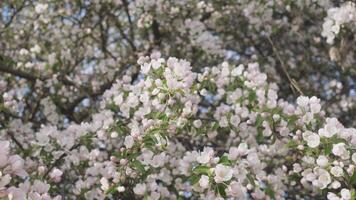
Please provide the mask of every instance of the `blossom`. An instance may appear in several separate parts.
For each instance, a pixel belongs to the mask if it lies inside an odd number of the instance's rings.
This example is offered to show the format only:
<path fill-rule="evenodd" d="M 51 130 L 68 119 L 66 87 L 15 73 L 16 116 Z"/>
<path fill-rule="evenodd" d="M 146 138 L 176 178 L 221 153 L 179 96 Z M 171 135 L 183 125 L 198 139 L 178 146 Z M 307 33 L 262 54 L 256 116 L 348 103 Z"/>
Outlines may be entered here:
<path fill-rule="evenodd" d="M 331 177 L 329 173 L 325 170 L 321 168 L 315 168 L 313 171 L 317 178 L 313 181 L 313 185 L 314 185 L 319 188 L 322 189 L 326 188 L 331 182 Z"/>
<path fill-rule="evenodd" d="M 234 181 L 231 181 L 231 182 L 228 187 L 227 189 L 227 193 L 231 195 L 233 197 L 235 197 L 239 199 L 245 199 L 246 197 L 247 192 L 245 188 L 238 182 Z"/>
<path fill-rule="evenodd" d="M 5 166 L 7 163 L 8 156 L 10 147 L 10 142 L 8 141 L 1 141 L 0 139 L 0 152 L 3 152 L 0 155 L 0 168 Z"/>
<path fill-rule="evenodd" d="M 193 123 L 193 124 L 196 128 L 200 128 L 202 125 L 202 124 L 201 120 L 195 120 Z"/>
<path fill-rule="evenodd" d="M 50 177 L 56 182 L 60 181 L 61 177 L 63 173 L 62 171 L 56 168 L 54 168 L 50 174 Z"/>
<path fill-rule="evenodd" d="M 127 147 L 125 148 L 130 148 L 134 145 L 134 141 L 133 137 L 129 135 L 130 136 L 126 136 L 125 138 L 124 145 Z"/>
<path fill-rule="evenodd" d="M 339 132 L 340 123 L 334 118 L 327 118 L 326 120 L 326 124 L 324 128 L 320 129 L 318 132 L 320 136 L 324 136 L 325 137 L 330 138 Z"/>
<path fill-rule="evenodd" d="M 321 109 L 320 100 L 321 99 L 319 99 L 314 96 L 310 98 L 309 101 L 310 111 L 313 113 L 319 113 Z"/>
<path fill-rule="evenodd" d="M 47 9 L 48 8 L 48 4 L 42 4 L 40 3 L 36 5 L 35 8 L 35 12 L 39 14 L 40 14 L 44 13 Z"/>
<path fill-rule="evenodd" d="M 144 184 L 138 183 L 140 184 L 136 184 L 136 185 L 133 189 L 134 193 L 141 196 L 145 194 L 146 193 L 146 189 L 147 189 L 145 184 Z"/>
<path fill-rule="evenodd" d="M 322 155 L 320 155 L 316 161 L 318 165 L 322 167 L 326 167 L 328 164 L 328 158 L 326 156 Z"/>
<path fill-rule="evenodd" d="M 350 200 L 351 198 L 351 194 L 350 190 L 349 190 L 345 188 L 344 187 L 341 191 L 341 197 L 346 200 Z"/>
<path fill-rule="evenodd" d="M 337 143 L 339 144 L 334 144 L 332 149 L 332 153 L 337 156 L 339 156 L 344 159 L 347 159 L 349 156 L 349 152 L 347 151 L 345 143 Z"/>
<path fill-rule="evenodd" d="M 221 165 L 223 164 L 218 164 L 215 168 L 215 175 L 214 179 L 216 183 L 220 183 L 225 181 L 229 181 L 232 177 L 233 173 L 233 171 L 229 166 Z"/>
<path fill-rule="evenodd" d="M 343 174 L 343 169 L 342 168 L 338 166 L 335 166 L 331 168 L 330 172 L 333 176 L 337 177 L 341 177 Z"/>
<path fill-rule="evenodd" d="M 125 191 L 125 187 L 123 186 L 118 186 L 117 188 L 118 192 L 124 192 Z"/>
<path fill-rule="evenodd" d="M 309 98 L 305 96 L 301 96 L 297 98 L 297 103 L 300 107 L 305 108 L 308 106 L 309 102 Z"/>
<path fill-rule="evenodd" d="M 320 139 L 319 135 L 316 134 L 312 132 L 308 131 L 307 131 L 303 133 L 303 138 L 306 142 L 307 140 L 307 145 L 312 148 L 314 148 L 318 147 L 320 143 Z"/>
<path fill-rule="evenodd" d="M 47 193 L 50 187 L 50 185 L 45 183 L 38 180 L 35 180 L 32 186 L 32 190 L 41 194 L 43 194 Z"/>
<path fill-rule="evenodd" d="M 109 184 L 108 180 L 104 177 L 103 177 L 100 179 L 101 189 L 105 191 L 109 189 Z"/>
<path fill-rule="evenodd" d="M 209 177 L 205 175 L 203 175 L 200 177 L 199 184 L 202 188 L 208 188 L 209 184 Z"/>
<path fill-rule="evenodd" d="M 229 153 L 228 156 L 229 160 L 236 160 L 237 156 L 238 158 L 239 153 L 239 149 L 236 147 L 232 147 L 229 149 Z"/>
<path fill-rule="evenodd" d="M 200 155 L 196 158 L 199 163 L 205 164 L 209 162 L 213 155 L 214 154 L 214 150 L 211 148 L 204 148 L 204 151 L 200 153 Z"/>

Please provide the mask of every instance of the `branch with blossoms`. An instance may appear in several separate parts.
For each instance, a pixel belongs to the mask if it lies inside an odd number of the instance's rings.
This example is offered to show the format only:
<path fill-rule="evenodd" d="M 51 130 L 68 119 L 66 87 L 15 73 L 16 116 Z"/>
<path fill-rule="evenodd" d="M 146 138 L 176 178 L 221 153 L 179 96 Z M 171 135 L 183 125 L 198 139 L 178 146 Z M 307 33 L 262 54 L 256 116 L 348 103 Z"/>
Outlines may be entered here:
<path fill-rule="evenodd" d="M 149 0 L 63 1 L 5 1 L 0 4 L 1 43 L 0 47 L 0 199 L 20 200 L 27 199 L 45 200 L 76 199 L 179 199 L 311 199 L 356 200 L 356 132 L 354 120 L 354 58 L 355 6 L 354 2 L 314 1 L 153 1 Z"/>
<path fill-rule="evenodd" d="M 354 196 L 355 174 L 354 170 L 355 156 L 355 129 L 344 128 L 335 118 L 326 118 L 321 110 L 320 100 L 315 97 L 299 97 L 295 105 L 277 99 L 277 87 L 266 82 L 266 75 L 260 72 L 257 63 L 251 63 L 246 68 L 242 65 L 235 67 L 225 62 L 200 73 L 191 72 L 190 62 L 174 58 L 164 59 L 155 54 L 150 57 L 143 57 L 138 60 L 144 79 L 134 84 L 129 80 L 118 81 L 113 87 L 104 93 L 103 110 L 93 117 L 93 121 L 88 124 L 72 126 L 61 133 L 50 127 L 44 127 L 36 135 L 36 144 L 42 146 L 39 158 L 45 162 L 46 157 L 50 156 L 43 147 L 50 144 L 58 144 L 69 151 L 60 155 L 44 173 L 43 178 L 47 178 L 50 171 L 52 181 L 59 181 L 63 171 L 69 173 L 76 166 L 87 167 L 79 169 L 76 189 L 68 192 L 81 196 L 99 195 L 113 198 L 133 195 L 137 197 L 154 198 L 158 196 L 162 198 L 250 198 L 260 199 L 297 198 L 301 195 L 312 197 L 319 197 L 327 194 L 328 198 L 339 196 Z M 60 134 L 68 134 L 78 128 L 87 141 L 81 145 L 68 146 L 66 140 L 74 142 L 74 138 L 62 138 Z M 211 107 L 203 111 L 199 111 L 202 98 L 211 98 Z M 77 157 L 80 151 L 87 151 L 89 156 L 84 155 Z M 89 131 L 93 132 L 92 137 L 88 138 L 85 132 Z M 123 120 L 114 120 L 117 112 Z M 190 140 L 175 140 L 184 137 Z M 296 193 L 292 192 L 297 188 L 300 192 Z"/>

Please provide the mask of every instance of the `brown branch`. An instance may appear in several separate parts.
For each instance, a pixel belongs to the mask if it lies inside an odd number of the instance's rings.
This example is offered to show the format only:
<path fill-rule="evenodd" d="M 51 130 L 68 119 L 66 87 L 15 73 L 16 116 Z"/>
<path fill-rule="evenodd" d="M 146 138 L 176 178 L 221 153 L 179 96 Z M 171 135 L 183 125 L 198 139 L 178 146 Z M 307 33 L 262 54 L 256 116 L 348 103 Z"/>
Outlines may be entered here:
<path fill-rule="evenodd" d="M 304 95 L 304 94 L 301 89 L 298 85 L 296 81 L 290 77 L 290 76 L 286 69 L 285 65 L 280 56 L 277 49 L 276 48 L 273 42 L 270 37 L 271 36 L 267 36 L 267 38 L 272 47 L 273 51 L 277 57 L 277 58 L 279 61 L 281 65 L 281 67 L 287 78 L 290 82 L 292 90 L 294 91 L 293 88 L 294 88 L 301 94 L 299 95 Z"/>
<path fill-rule="evenodd" d="M 67 153 L 63 153 L 59 158 L 55 160 L 55 162 L 51 165 L 43 176 L 43 178 L 46 178 L 52 170 L 54 167 L 58 166 L 58 165 L 67 155 Z M 70 151 L 74 150 L 80 147 L 82 145 L 79 143 L 74 145 L 68 150 Z"/>
<path fill-rule="evenodd" d="M 16 145 L 20 148 L 22 152 L 25 152 L 25 150 L 22 144 L 16 139 L 14 135 L 11 131 L 7 131 L 7 133 L 11 139 L 11 140 L 15 142 Z"/>
<path fill-rule="evenodd" d="M 31 73 L 26 72 L 19 69 L 14 69 L 13 67 L 5 65 L 7 64 L 1 60 L 1 56 L 0 58 L 0 72 L 8 73 L 9 74 L 23 78 L 24 78 L 31 81 L 41 80 L 45 79 L 43 77 L 37 76 Z"/>
<path fill-rule="evenodd" d="M 128 6 L 130 5 L 128 4 L 127 0 L 122 0 L 123 3 L 125 8 L 125 12 L 127 16 L 129 24 L 131 25 L 129 26 L 130 32 L 130 38 L 133 42 L 134 38 L 134 27 L 131 17 Z"/>

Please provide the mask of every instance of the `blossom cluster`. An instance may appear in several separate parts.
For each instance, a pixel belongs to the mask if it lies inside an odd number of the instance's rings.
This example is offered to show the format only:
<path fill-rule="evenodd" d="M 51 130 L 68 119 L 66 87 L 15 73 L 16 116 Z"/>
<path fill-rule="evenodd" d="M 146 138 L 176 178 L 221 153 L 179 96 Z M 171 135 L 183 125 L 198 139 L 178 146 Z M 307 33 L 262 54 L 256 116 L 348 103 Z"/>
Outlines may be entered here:
<path fill-rule="evenodd" d="M 240 199 L 279 199 L 313 197 L 326 195 L 328 199 L 355 199 L 356 128 L 346 128 L 335 118 L 326 118 L 318 98 L 302 96 L 293 104 L 278 98 L 278 88 L 275 84 L 266 82 L 267 76 L 259 70 L 259 63 L 232 65 L 227 62 L 208 68 L 204 68 L 202 72 L 193 72 L 189 61 L 171 57 L 167 59 L 162 58 L 158 52 L 138 59 L 141 78 L 134 83 L 128 74 L 114 84 L 112 88 L 106 91 L 98 113 L 94 115 L 91 122 L 70 125 L 62 131 L 51 125 L 43 127 L 31 137 L 21 142 L 27 143 L 26 151 L 28 155 L 24 161 L 19 155 L 10 156 L 10 143 L 3 140 L 1 147 L 4 154 L 1 158 L 2 176 L 1 182 L 2 194 L 10 199 L 21 199 L 25 194 L 30 198 L 49 199 L 49 190 L 52 195 L 58 195 L 62 187 L 66 192 L 65 198 L 105 199 L 105 197 L 122 199 L 134 197 L 152 199 L 178 199 L 182 198 L 199 199 L 223 199 L 227 198 Z M 76 177 L 70 187 L 62 179 Z M 19 177 L 27 177 L 23 183 Z M 60 184 L 55 187 L 52 183 Z"/>
<path fill-rule="evenodd" d="M 330 8 L 328 12 L 327 16 L 323 24 L 323 27 L 322 36 L 327 38 L 327 43 L 332 44 L 335 38 L 339 33 L 342 27 L 348 24 L 352 24 L 356 23 L 356 7 L 355 3 L 349 2 L 347 2 L 340 7 Z"/>
<path fill-rule="evenodd" d="M 311 199 L 356 200 L 356 128 L 355 113 L 355 16 L 355 4 L 349 0 L 342 3 L 331 0 L 296 1 L 278 0 L 193 1 L 135 0 L 49 1 L 4 0 L 0 5 L 0 139 L 0 199 L 20 200 L 27 199 L 45 200 L 76 199 L 242 199 Z"/>

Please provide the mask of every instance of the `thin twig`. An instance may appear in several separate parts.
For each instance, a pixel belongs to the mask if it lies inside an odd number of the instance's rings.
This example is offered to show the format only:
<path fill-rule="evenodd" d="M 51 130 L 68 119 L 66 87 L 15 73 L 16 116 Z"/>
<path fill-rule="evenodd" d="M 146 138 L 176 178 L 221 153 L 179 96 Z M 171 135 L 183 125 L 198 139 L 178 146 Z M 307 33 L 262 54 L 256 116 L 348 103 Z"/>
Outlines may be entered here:
<path fill-rule="evenodd" d="M 14 135 L 11 131 L 7 131 L 8 134 L 12 141 L 14 141 L 16 145 L 20 148 L 22 152 L 25 152 L 25 150 L 22 144 L 16 139 Z"/>
<path fill-rule="evenodd" d="M 285 65 L 280 56 L 277 49 L 276 48 L 273 42 L 270 37 L 271 36 L 267 36 L 267 38 L 272 47 L 274 53 L 276 54 L 277 58 L 279 61 L 281 65 L 281 67 L 287 78 L 289 80 L 292 87 L 291 87 L 294 92 L 293 88 L 294 88 L 301 94 L 299 95 L 304 95 L 304 94 L 298 85 L 296 81 L 292 78 L 291 78 L 286 69 Z"/>
<path fill-rule="evenodd" d="M 43 176 L 43 178 L 46 178 L 49 174 L 51 170 L 52 172 L 52 169 L 58 165 L 67 155 L 67 153 L 63 153 L 59 158 L 55 160 L 55 162 L 51 165 Z M 68 150 L 71 151 L 75 149 L 76 149 L 82 145 L 79 143 L 74 145 Z"/>

